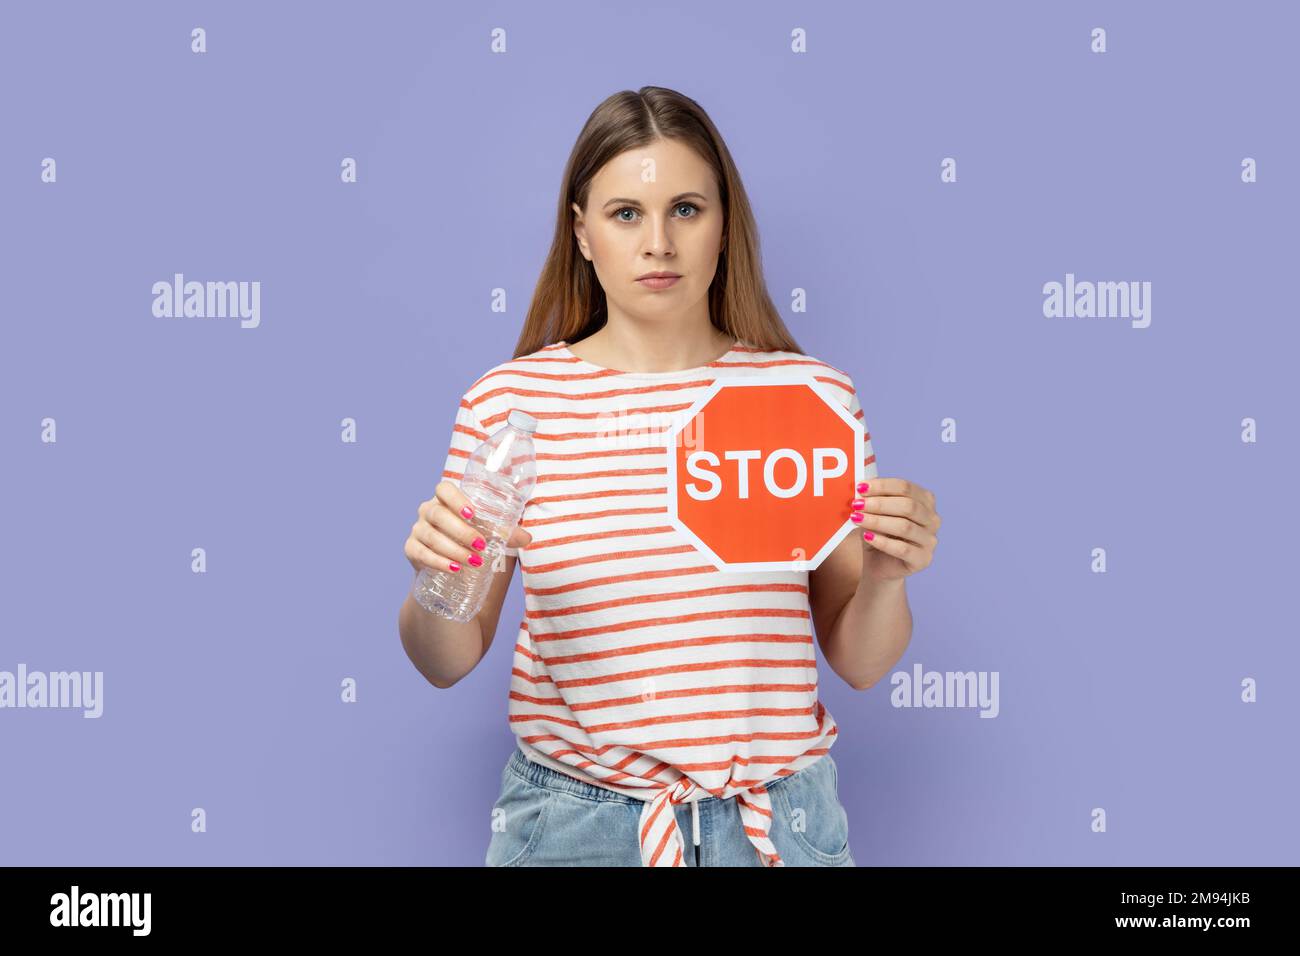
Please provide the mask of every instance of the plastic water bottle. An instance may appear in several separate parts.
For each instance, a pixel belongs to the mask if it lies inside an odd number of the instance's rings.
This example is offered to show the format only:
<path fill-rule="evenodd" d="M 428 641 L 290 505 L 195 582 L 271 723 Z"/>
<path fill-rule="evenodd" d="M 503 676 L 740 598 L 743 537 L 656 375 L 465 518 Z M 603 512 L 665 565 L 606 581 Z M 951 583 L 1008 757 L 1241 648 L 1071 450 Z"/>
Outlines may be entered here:
<path fill-rule="evenodd" d="M 490 588 L 494 566 L 519 520 L 535 485 L 536 471 L 532 434 L 536 431 L 537 421 L 533 416 L 517 409 L 510 412 L 506 424 L 477 447 L 469 459 L 460 486 L 474 512 L 470 521 L 487 543 L 480 555 L 484 561 L 478 568 L 464 561 L 460 571 L 431 571 L 426 568 L 418 572 L 412 590 L 413 596 L 424 608 L 447 619 L 468 622 L 479 613 Z"/>

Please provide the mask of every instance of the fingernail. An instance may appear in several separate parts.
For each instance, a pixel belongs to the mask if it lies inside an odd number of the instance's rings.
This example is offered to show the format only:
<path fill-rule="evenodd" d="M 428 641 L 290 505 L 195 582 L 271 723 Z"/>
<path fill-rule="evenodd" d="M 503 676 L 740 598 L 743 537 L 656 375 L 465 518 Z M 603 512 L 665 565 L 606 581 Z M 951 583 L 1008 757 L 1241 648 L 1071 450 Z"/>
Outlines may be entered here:
<path fill-rule="evenodd" d="M 476 537 L 472 543 L 472 547 L 477 550 L 483 550 L 485 546 L 485 540 L 480 537 Z"/>
<path fill-rule="evenodd" d="M 460 512 L 463 517 L 468 520 L 473 517 L 473 509 L 468 506 L 463 506 Z"/>
<path fill-rule="evenodd" d="M 460 565 L 455 562 L 450 562 L 449 566 L 450 570 L 454 572 L 460 570 Z"/>
<path fill-rule="evenodd" d="M 470 564 L 477 567 L 482 565 L 483 561 L 482 557 L 477 554 L 471 554 L 468 559 Z"/>
<path fill-rule="evenodd" d="M 855 512 L 851 514 L 850 519 L 855 522 L 861 522 L 863 519 L 863 514 L 860 512 Z"/>
<path fill-rule="evenodd" d="M 863 536 L 865 540 L 874 540 L 874 534 L 869 531 L 864 531 Z"/>
<path fill-rule="evenodd" d="M 865 506 L 865 501 L 860 498 L 855 498 L 851 503 L 851 508 L 856 509 L 863 509 Z"/>
<path fill-rule="evenodd" d="M 866 493 L 869 488 L 869 483 L 863 482 L 858 484 L 856 490 L 860 493 Z"/>

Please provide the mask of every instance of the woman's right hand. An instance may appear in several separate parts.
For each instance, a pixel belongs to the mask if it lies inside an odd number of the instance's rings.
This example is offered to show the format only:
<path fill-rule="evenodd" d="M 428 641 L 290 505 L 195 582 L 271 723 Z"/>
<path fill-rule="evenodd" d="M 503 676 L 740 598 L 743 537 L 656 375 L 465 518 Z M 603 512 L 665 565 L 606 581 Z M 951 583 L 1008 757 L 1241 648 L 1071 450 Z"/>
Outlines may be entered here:
<path fill-rule="evenodd" d="M 455 483 L 444 479 L 436 485 L 434 497 L 420 504 L 417 518 L 405 543 L 404 554 L 415 570 L 458 571 L 467 563 L 473 564 L 471 554 L 481 563 L 481 549 L 485 544 L 485 536 L 474 526 L 472 508 L 467 498 Z M 520 527 L 515 526 L 504 547 L 515 548 L 528 545 L 533 537 Z"/>

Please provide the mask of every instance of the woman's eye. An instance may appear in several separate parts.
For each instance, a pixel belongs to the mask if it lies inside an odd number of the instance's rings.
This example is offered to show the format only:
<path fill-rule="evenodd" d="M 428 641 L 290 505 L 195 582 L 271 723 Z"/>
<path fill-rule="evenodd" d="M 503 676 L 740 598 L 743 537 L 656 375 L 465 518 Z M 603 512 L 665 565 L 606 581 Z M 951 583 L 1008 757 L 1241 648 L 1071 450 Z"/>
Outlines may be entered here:
<path fill-rule="evenodd" d="M 613 214 L 615 218 L 622 222 L 630 222 L 634 220 L 627 218 L 623 218 L 623 213 L 627 212 L 636 215 L 636 210 L 632 207 L 622 207 Z M 674 208 L 679 211 L 683 209 L 695 210 L 693 214 L 688 216 L 681 216 L 678 218 L 694 218 L 699 209 L 694 203 L 680 203 Z"/>

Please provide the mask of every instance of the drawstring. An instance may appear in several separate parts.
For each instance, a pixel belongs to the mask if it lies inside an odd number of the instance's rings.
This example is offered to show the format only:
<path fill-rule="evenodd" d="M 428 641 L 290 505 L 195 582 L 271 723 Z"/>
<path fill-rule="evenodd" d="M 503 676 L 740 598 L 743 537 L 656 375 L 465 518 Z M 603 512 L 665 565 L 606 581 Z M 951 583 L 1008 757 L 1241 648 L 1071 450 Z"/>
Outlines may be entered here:
<path fill-rule="evenodd" d="M 677 824 L 673 806 L 684 801 L 692 803 L 693 843 L 698 848 L 701 844 L 695 795 L 701 788 L 687 776 L 663 787 L 644 803 L 638 828 L 638 836 L 643 866 L 683 867 L 684 839 Z M 771 840 L 769 831 L 772 823 L 771 799 L 765 786 L 759 785 L 734 794 L 745 835 L 754 846 L 762 865 L 769 867 L 785 865 Z"/>
<path fill-rule="evenodd" d="M 698 808 L 698 801 L 691 802 L 692 812 L 692 819 L 693 837 L 695 848 L 695 866 L 698 867 L 701 865 Z"/>

